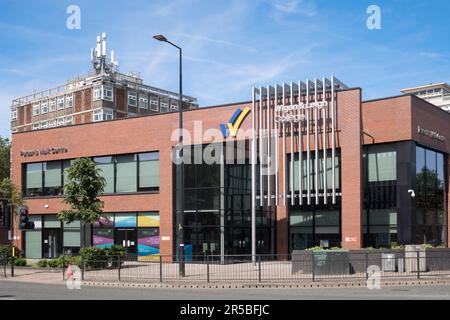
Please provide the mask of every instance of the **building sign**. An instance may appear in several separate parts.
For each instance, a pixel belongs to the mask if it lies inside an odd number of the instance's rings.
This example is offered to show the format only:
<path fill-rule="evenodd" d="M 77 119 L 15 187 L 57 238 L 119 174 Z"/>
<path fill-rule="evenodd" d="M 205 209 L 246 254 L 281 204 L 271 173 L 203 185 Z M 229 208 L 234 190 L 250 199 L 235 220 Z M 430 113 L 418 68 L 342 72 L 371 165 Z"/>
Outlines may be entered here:
<path fill-rule="evenodd" d="M 441 142 L 445 142 L 446 141 L 446 137 L 442 135 L 437 132 L 430 130 L 422 128 L 419 125 L 418 128 L 418 132 L 419 134 L 427 136 L 435 140 L 437 140 Z"/>
<path fill-rule="evenodd" d="M 253 207 L 279 205 L 297 205 L 310 204 L 330 201 L 335 205 L 337 196 L 336 177 L 337 173 L 336 158 L 337 112 L 336 91 L 348 88 L 334 76 L 329 79 L 325 78 L 303 81 L 280 84 L 253 89 L 252 122 L 253 133 L 252 142 L 252 189 Z M 322 168 L 329 168 L 331 175 L 323 174 L 313 168 Z M 325 188 L 326 192 L 315 190 L 318 185 L 329 186 Z M 330 183 L 326 180 L 331 178 Z"/>
<path fill-rule="evenodd" d="M 237 109 L 227 124 L 221 124 L 220 127 L 222 134 L 225 139 L 229 137 L 229 136 L 234 137 L 236 137 L 239 129 L 247 115 L 250 113 L 251 109 L 247 107 L 242 110 L 241 109 Z"/>
<path fill-rule="evenodd" d="M 68 148 L 62 147 L 58 147 L 60 148 L 49 148 L 37 149 L 33 150 L 21 151 L 20 156 L 26 158 L 34 157 L 51 155 L 64 154 L 68 153 Z"/>

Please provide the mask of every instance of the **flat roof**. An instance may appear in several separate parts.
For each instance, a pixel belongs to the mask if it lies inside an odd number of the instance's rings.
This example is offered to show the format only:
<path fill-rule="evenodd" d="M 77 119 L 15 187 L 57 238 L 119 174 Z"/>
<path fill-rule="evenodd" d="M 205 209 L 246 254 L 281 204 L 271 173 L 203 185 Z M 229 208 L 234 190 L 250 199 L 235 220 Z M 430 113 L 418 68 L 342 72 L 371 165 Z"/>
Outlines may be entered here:
<path fill-rule="evenodd" d="M 450 91 L 450 86 L 445 82 L 442 82 L 438 83 L 432 83 L 424 85 L 413 87 L 402 89 L 401 92 L 406 93 L 417 91 L 426 90 L 426 89 L 443 88 L 448 89 L 446 90 Z"/>

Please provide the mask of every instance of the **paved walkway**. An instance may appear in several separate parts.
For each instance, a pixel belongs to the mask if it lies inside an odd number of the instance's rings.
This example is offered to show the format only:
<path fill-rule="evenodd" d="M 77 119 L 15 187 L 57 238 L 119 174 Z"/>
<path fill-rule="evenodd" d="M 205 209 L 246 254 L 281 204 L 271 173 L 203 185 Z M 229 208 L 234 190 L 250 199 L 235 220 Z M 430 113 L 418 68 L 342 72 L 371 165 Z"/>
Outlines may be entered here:
<path fill-rule="evenodd" d="M 166 280 L 162 283 L 155 279 L 132 279 L 122 278 L 120 282 L 116 278 L 100 280 L 95 278 L 92 273 L 82 284 L 90 286 L 138 288 L 188 288 L 194 289 L 205 288 L 225 289 L 248 288 L 322 288 L 326 287 L 331 288 L 335 288 L 339 287 L 346 288 L 352 287 L 355 288 L 366 287 L 367 283 L 364 278 L 319 279 L 314 283 L 312 279 L 290 280 L 264 281 L 260 284 L 257 280 L 223 281 L 212 281 L 208 284 L 205 279 L 190 279 L 182 280 L 172 279 Z M 14 282 L 44 284 L 64 284 L 62 270 L 58 269 L 51 270 L 47 269 L 15 268 L 15 277 L 10 277 L 4 278 L 2 273 L 0 276 L 0 282 Z M 450 277 L 425 277 L 419 280 L 415 277 L 405 278 L 398 278 L 382 277 L 381 282 L 381 286 L 400 286 L 423 285 L 439 285 L 450 286 Z"/>

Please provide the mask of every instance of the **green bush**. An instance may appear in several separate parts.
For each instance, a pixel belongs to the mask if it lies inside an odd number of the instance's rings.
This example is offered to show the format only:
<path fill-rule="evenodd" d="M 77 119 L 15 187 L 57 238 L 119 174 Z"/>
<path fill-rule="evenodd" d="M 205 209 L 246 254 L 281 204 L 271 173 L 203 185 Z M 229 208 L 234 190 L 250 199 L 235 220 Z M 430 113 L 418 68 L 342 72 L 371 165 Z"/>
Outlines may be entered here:
<path fill-rule="evenodd" d="M 16 258 L 14 261 L 14 265 L 17 266 L 26 266 L 27 264 L 27 263 L 26 259 L 22 258 Z"/>
<path fill-rule="evenodd" d="M 120 259 L 120 264 L 124 263 L 122 258 L 126 255 L 126 249 L 121 246 L 115 245 L 108 248 L 87 247 L 80 249 L 80 255 L 82 256 L 85 266 L 91 268 L 100 269 L 109 268 L 107 267 L 117 268 L 119 265 L 119 257 Z"/>
<path fill-rule="evenodd" d="M 12 246 L 10 245 L 0 245 L 0 257 L 4 257 L 6 255 L 8 259 L 8 261 L 10 261 L 12 254 Z M 23 257 L 22 251 L 16 247 L 15 248 L 15 257 Z"/>
<path fill-rule="evenodd" d="M 47 263 L 48 267 L 53 268 L 58 268 L 58 261 L 55 259 L 51 260 L 47 260 L 49 261 Z"/>
<path fill-rule="evenodd" d="M 37 266 L 40 268 L 46 268 L 48 265 L 48 261 L 46 260 L 40 260 L 39 262 L 38 260 Z"/>

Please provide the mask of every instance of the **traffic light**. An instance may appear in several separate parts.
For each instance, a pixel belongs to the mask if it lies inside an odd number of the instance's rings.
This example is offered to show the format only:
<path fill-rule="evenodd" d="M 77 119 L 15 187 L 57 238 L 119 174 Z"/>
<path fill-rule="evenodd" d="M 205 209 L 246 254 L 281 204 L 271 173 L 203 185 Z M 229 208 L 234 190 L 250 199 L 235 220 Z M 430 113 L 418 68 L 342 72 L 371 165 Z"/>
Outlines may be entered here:
<path fill-rule="evenodd" d="M 1 202 L 0 216 L 0 220 L 2 220 L 2 226 L 9 230 L 11 229 L 11 219 L 12 221 L 11 212 L 11 207 L 8 202 L 8 201 L 5 200 Z"/>
<path fill-rule="evenodd" d="M 34 222 L 30 222 L 29 219 L 29 211 L 27 207 L 22 206 L 20 207 L 19 208 L 19 229 L 25 230 L 26 229 L 34 229 Z"/>

